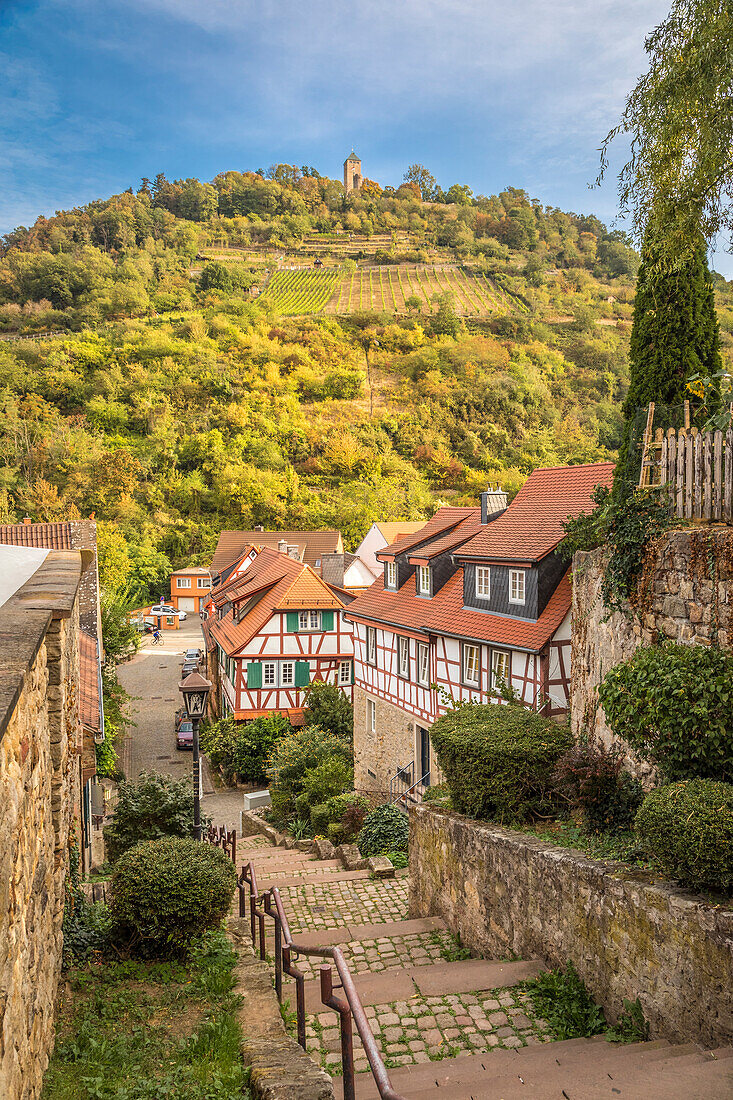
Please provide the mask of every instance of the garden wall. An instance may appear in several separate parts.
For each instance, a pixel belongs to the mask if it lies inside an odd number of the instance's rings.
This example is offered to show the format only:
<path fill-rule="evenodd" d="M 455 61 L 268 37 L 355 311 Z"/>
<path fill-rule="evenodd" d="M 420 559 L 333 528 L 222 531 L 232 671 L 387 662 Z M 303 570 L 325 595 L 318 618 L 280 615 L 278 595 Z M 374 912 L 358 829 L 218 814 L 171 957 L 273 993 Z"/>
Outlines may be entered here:
<path fill-rule="evenodd" d="M 606 556 L 605 550 L 576 553 L 573 560 L 571 722 L 574 736 L 586 735 L 609 746 L 615 742 L 597 698 L 598 685 L 611 668 L 629 658 L 640 644 L 647 644 L 660 637 L 691 644 L 728 646 L 733 643 L 733 623 L 730 600 L 733 595 L 733 531 L 725 525 L 669 532 L 649 545 L 638 589 L 638 602 L 634 613 L 627 615 L 616 612 L 605 622 L 606 609 L 599 594 Z M 651 769 L 638 764 L 636 769 L 642 776 Z"/>
<path fill-rule="evenodd" d="M 512 953 L 523 958 L 537 957 L 551 968 L 571 961 L 610 1020 L 615 1022 L 625 999 L 640 999 L 652 1036 L 677 1041 L 695 1041 L 711 1047 L 733 1042 L 733 910 L 704 903 L 700 898 L 619 865 L 589 860 L 571 850 L 555 847 L 518 832 L 476 821 L 423 804 L 411 811 L 409 917 L 440 916 L 468 947 L 485 957 L 502 958 Z"/>

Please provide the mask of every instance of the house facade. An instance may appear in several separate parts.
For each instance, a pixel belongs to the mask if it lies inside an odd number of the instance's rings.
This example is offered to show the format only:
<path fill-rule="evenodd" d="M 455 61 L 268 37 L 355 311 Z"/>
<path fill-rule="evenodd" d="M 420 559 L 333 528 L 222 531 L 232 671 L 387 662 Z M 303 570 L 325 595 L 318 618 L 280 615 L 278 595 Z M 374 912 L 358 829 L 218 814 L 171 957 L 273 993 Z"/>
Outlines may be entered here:
<path fill-rule="evenodd" d="M 208 598 L 211 587 L 211 576 L 208 568 L 200 567 L 186 567 L 173 572 L 171 576 L 171 583 L 170 602 L 175 608 L 187 612 L 200 613 Z"/>
<path fill-rule="evenodd" d="M 353 691 L 353 646 L 351 625 L 342 618 L 346 601 L 334 592 L 312 568 L 277 550 L 248 546 L 239 561 L 232 564 L 228 581 L 212 589 L 203 628 L 207 646 L 207 670 L 215 689 L 210 698 L 213 713 L 245 721 L 279 710 L 295 724 L 301 723 L 306 689 L 317 681 L 338 685 L 351 700 Z"/>
<path fill-rule="evenodd" d="M 409 780 L 423 787 L 440 779 L 430 745 L 429 728 L 455 701 L 502 702 L 511 697 L 550 716 L 561 718 L 567 711 L 570 679 L 570 572 L 556 552 L 565 519 L 593 507 L 591 496 L 595 485 L 611 483 L 613 464 L 534 470 L 510 506 L 500 491 L 482 494 L 481 508 L 442 508 L 422 529 L 375 552 L 383 567 L 383 576 L 347 608 L 346 617 L 353 623 L 355 663 L 354 712 L 355 786 L 359 789 L 394 791 Z"/>
<path fill-rule="evenodd" d="M 218 584 L 226 583 L 236 562 L 240 561 L 248 546 L 257 549 L 268 548 L 289 556 L 294 560 L 307 565 L 320 575 L 324 555 L 343 554 L 344 548 L 341 534 L 338 530 L 294 531 L 266 531 L 261 527 L 256 527 L 251 530 L 241 531 L 226 530 L 221 532 L 213 558 L 210 572 L 213 580 Z"/>

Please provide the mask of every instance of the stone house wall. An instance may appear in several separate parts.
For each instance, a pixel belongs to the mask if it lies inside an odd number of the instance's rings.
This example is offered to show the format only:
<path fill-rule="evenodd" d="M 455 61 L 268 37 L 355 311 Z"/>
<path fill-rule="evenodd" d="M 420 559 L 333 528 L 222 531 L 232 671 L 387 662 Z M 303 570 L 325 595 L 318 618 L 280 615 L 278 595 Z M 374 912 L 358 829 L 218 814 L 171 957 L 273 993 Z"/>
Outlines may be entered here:
<path fill-rule="evenodd" d="M 404 710 L 368 692 L 355 685 L 353 699 L 354 713 L 355 789 L 380 793 L 388 793 L 391 780 L 398 768 L 412 763 L 419 764 L 419 746 L 417 742 L 416 727 L 422 725 L 428 729 L 428 723 L 421 723 Z M 367 726 L 367 701 L 373 701 L 376 705 L 376 729 L 373 733 Z M 431 745 L 431 783 L 436 784 L 442 782 L 442 777 Z M 415 779 L 421 778 L 416 774 Z"/>
<path fill-rule="evenodd" d="M 637 605 L 627 616 L 616 611 L 605 621 L 606 610 L 599 593 L 607 554 L 602 550 L 576 553 L 573 560 L 572 581 L 572 644 L 571 723 L 575 737 L 583 735 L 611 746 L 614 738 L 597 699 L 597 688 L 609 670 L 630 657 L 639 645 L 648 644 L 661 637 L 689 644 L 729 646 L 733 640 L 733 624 L 730 599 L 733 594 L 733 531 L 727 527 L 715 526 L 673 531 L 659 538 L 648 548 L 643 573 L 639 583 Z M 636 763 L 636 770 L 642 774 L 650 769 Z"/>
<path fill-rule="evenodd" d="M 8 655 L 0 643 L 0 662 L 5 684 L 18 675 L 17 697 L 2 717 L 0 728 L 0 1096 L 5 1100 L 34 1100 L 40 1095 L 43 1076 L 54 1041 L 54 1006 L 61 968 L 64 889 L 72 841 L 79 839 L 82 734 L 78 714 L 79 653 L 78 648 L 79 610 L 76 592 L 81 571 L 80 554 L 49 554 L 49 570 L 45 565 L 19 593 L 26 596 L 25 607 L 16 608 L 14 598 L 2 607 L 4 641 L 17 625 L 24 632 Z M 44 571 L 54 607 L 43 610 L 38 577 Z M 65 558 L 61 572 L 55 569 L 52 559 Z"/>
<path fill-rule="evenodd" d="M 616 1022 L 626 999 L 639 999 L 653 1038 L 698 1042 L 709 1048 L 733 1042 L 733 909 L 712 905 L 646 873 L 635 872 L 619 864 L 589 860 L 573 850 L 554 847 L 528 835 L 470 819 L 423 804 L 411 810 L 409 917 L 440 916 L 465 945 L 484 957 L 502 958 L 513 952 L 521 958 L 538 958 L 549 967 L 565 966 L 570 959 L 597 1002 L 602 1005 L 609 1020 Z"/>

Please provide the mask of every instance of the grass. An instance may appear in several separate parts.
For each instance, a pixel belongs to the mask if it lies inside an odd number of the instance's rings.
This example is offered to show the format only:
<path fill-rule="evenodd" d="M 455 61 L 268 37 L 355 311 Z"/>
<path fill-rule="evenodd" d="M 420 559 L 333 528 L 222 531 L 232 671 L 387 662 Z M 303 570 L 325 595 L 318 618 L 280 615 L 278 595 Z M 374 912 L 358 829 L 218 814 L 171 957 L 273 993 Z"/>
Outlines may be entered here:
<path fill-rule="evenodd" d="M 582 852 L 590 858 L 601 860 L 616 860 L 640 867 L 650 868 L 653 866 L 640 849 L 638 840 L 632 831 L 596 834 L 587 832 L 572 820 L 559 820 L 548 824 L 536 825 L 517 825 L 513 826 L 521 831 L 528 832 L 542 840 L 559 846 L 573 848 Z"/>
<path fill-rule="evenodd" d="M 463 961 L 470 959 L 473 957 L 470 949 L 463 945 L 459 934 L 447 933 L 433 932 L 431 936 L 432 942 L 441 948 L 441 954 L 443 959 L 448 962 Z M 446 935 L 450 936 L 450 942 L 446 942 Z"/>
<path fill-rule="evenodd" d="M 157 1100 L 168 1097 L 178 1100 L 223 1100 L 248 1096 L 246 1071 L 240 1054 L 241 1030 L 237 1017 L 238 997 L 233 993 L 235 954 L 222 931 L 205 935 L 185 963 L 169 962 L 103 961 L 68 970 L 58 1006 L 56 1047 L 45 1077 L 42 1100 Z"/>

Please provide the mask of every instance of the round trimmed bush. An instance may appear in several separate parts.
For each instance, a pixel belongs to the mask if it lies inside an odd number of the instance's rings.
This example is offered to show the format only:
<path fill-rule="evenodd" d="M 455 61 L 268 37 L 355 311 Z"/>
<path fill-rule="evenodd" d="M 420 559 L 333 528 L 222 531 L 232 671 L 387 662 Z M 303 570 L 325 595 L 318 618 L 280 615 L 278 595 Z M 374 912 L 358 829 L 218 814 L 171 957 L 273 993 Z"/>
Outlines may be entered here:
<path fill-rule="evenodd" d="M 236 885 L 236 871 L 230 858 L 221 850 L 206 843 L 180 838 L 166 838 L 140 844 L 130 849 L 117 860 L 112 878 L 111 915 L 117 935 L 142 954 L 164 956 L 182 953 L 196 936 L 218 925 L 229 910 Z"/>
<path fill-rule="evenodd" d="M 726 894 L 733 894 L 733 784 L 703 779 L 695 779 L 659 787 L 648 794 L 637 813 L 636 830 L 643 847 L 659 862 L 666 871 L 683 885 L 695 890 L 705 890 Z"/>
<path fill-rule="evenodd" d="M 448 783 L 454 808 L 459 812 L 482 820 L 512 821 L 553 814 L 557 808 L 557 793 L 552 779 L 558 760 L 574 743 L 569 729 L 520 706 L 493 704 L 467 704 L 447 713 L 432 726 L 430 735 L 439 763 Z"/>
<path fill-rule="evenodd" d="M 359 834 L 357 843 L 361 855 L 367 858 L 391 851 L 406 851 L 408 846 L 409 824 L 407 816 L 394 805 L 386 804 L 378 807 L 368 815 Z"/>

